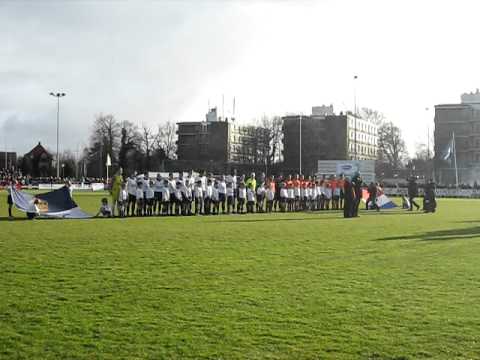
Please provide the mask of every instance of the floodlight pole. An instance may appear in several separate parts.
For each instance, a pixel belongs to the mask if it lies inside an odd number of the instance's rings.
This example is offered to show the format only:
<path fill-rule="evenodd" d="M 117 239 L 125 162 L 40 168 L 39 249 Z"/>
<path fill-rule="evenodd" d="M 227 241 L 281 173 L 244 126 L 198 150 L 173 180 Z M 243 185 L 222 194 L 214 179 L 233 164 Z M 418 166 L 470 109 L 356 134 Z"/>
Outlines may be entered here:
<path fill-rule="evenodd" d="M 357 75 L 354 75 L 354 159 L 357 160 L 358 160 L 357 148 L 357 101 L 356 94 L 357 90 L 356 89 L 356 81 L 358 77 Z"/>
<path fill-rule="evenodd" d="M 299 120 L 299 174 L 302 174 L 302 115 L 300 115 Z"/>
<path fill-rule="evenodd" d="M 56 138 L 56 166 L 57 178 L 61 177 L 60 176 L 60 172 L 59 151 L 59 103 L 60 97 L 63 97 L 67 94 L 63 93 L 55 93 L 51 92 L 50 95 L 56 97 L 57 99 L 57 117 Z"/>

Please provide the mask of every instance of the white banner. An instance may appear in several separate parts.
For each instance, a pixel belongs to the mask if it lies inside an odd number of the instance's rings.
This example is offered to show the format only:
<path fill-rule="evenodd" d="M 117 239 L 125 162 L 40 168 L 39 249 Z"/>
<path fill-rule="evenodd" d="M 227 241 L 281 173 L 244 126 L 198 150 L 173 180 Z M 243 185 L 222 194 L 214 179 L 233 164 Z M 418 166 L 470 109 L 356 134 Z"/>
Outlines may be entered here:
<path fill-rule="evenodd" d="M 436 189 L 435 193 L 437 197 L 447 197 L 468 198 L 480 198 L 480 189 Z M 408 192 L 407 188 L 384 188 L 385 194 L 389 196 L 399 196 L 403 195 L 407 196 Z M 423 189 L 419 188 L 418 192 L 420 197 L 423 196 Z"/>
<path fill-rule="evenodd" d="M 103 183 L 94 183 L 90 184 L 73 184 L 71 185 L 73 190 L 76 191 L 103 191 L 105 188 Z M 39 190 L 56 190 L 61 188 L 66 185 L 64 184 L 39 184 L 38 187 Z"/>

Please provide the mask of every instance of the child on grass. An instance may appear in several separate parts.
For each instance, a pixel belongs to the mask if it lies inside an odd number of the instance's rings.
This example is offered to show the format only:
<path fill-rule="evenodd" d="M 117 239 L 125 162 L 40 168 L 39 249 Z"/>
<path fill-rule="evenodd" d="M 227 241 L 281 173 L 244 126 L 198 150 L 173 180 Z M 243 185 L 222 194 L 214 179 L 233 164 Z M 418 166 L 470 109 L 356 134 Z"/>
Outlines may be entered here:
<path fill-rule="evenodd" d="M 108 218 L 112 216 L 112 211 L 110 206 L 108 203 L 108 199 L 106 198 L 102 198 L 101 201 L 101 205 L 98 212 L 95 216 L 96 217 L 102 216 L 103 217 L 108 217 Z"/>

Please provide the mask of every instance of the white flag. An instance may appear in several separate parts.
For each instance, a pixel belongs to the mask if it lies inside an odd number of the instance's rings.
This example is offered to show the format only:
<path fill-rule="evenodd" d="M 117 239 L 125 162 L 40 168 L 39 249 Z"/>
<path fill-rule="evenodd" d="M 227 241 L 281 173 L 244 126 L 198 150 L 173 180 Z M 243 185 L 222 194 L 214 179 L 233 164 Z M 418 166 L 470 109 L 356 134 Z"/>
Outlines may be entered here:
<path fill-rule="evenodd" d="M 446 161 L 451 161 L 454 154 L 454 148 L 455 144 L 454 143 L 454 139 L 452 135 L 452 139 L 448 142 L 447 147 L 442 155 L 442 159 Z"/>
<path fill-rule="evenodd" d="M 107 154 L 106 165 L 107 166 L 111 166 L 111 159 L 109 154 Z"/>

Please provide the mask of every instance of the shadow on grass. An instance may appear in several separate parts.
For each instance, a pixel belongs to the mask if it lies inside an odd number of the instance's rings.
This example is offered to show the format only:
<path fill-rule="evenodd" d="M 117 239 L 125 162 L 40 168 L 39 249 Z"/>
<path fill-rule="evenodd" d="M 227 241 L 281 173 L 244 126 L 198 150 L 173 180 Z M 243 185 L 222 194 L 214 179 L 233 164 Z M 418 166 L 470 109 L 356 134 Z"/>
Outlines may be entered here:
<path fill-rule="evenodd" d="M 224 220 L 220 220 L 210 221 L 213 223 L 224 223 L 228 222 L 235 223 L 240 223 L 269 222 L 273 222 L 296 221 L 315 221 L 332 220 L 336 220 L 343 219 L 343 216 L 339 217 L 316 217 L 294 218 L 256 218 L 242 219 L 237 217 L 235 218 Z"/>
<path fill-rule="evenodd" d="M 427 232 L 419 234 L 411 235 L 405 235 L 388 237 L 380 238 L 373 241 L 384 241 L 407 240 L 434 241 L 456 240 L 460 240 L 476 238 L 480 238 L 480 226 L 474 226 L 476 227 L 464 228 L 460 229 L 442 230 Z"/>
<path fill-rule="evenodd" d="M 7 217 L 0 217 L 0 222 L 3 221 L 11 222 L 16 221 L 24 221 L 29 220 L 28 218 L 24 217 L 15 217 L 11 218 Z"/>
<path fill-rule="evenodd" d="M 371 210 L 365 211 L 367 210 L 360 211 L 360 215 L 374 216 L 375 215 L 385 216 L 390 215 L 420 215 L 424 214 L 424 213 L 420 211 L 414 212 L 416 211 L 409 212 L 411 211 L 401 210 L 383 210 L 376 212 L 378 211 Z"/>

